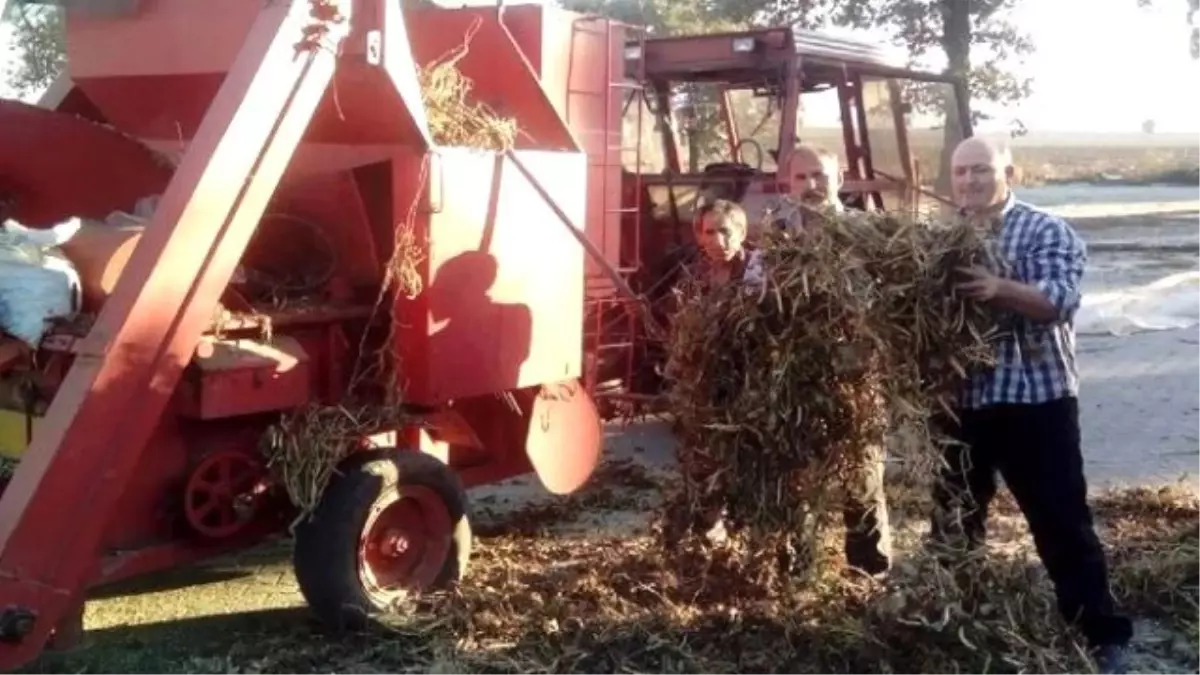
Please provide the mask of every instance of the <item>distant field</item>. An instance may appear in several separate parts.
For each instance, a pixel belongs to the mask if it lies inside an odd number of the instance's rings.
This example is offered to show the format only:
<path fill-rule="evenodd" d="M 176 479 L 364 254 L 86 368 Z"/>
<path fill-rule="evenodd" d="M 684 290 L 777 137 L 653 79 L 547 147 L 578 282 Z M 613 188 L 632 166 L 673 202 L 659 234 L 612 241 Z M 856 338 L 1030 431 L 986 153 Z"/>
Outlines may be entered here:
<path fill-rule="evenodd" d="M 1184 135 L 1147 135 L 1043 134 L 1008 139 L 1004 135 L 984 134 L 988 137 L 1006 141 L 1013 152 L 1018 184 L 1028 186 L 1056 183 L 1097 181 L 1110 183 L 1200 185 L 1200 140 Z M 909 147 L 928 186 L 936 175 L 944 144 L 943 131 L 930 129 L 918 129 L 909 132 Z M 890 129 L 872 129 L 869 138 L 875 169 L 891 174 L 902 173 L 896 134 Z M 841 129 L 810 127 L 800 131 L 801 140 L 837 151 L 845 161 L 844 144 Z M 651 136 L 643 136 L 642 162 L 647 171 L 660 171 L 665 163 Z M 766 149 L 773 149 L 777 143 L 777 131 L 765 130 L 754 137 Z M 700 164 L 727 160 L 727 150 L 720 148 L 715 155 L 705 157 Z M 754 150 L 748 150 L 744 161 L 754 162 Z M 633 152 L 625 154 L 627 167 L 633 164 Z M 637 131 L 626 127 L 627 140 Z M 635 145 L 631 139 L 625 145 Z"/>
<path fill-rule="evenodd" d="M 1013 148 L 1016 163 L 1021 169 L 1021 183 L 1028 184 L 1096 179 L 1101 177 L 1116 178 L 1131 182 L 1155 182 L 1195 185 L 1200 182 L 1200 173 L 1197 168 L 1200 161 L 1200 150 L 1194 145 L 1190 147 L 1058 147 L 1046 146 Z"/>
<path fill-rule="evenodd" d="M 988 137 L 1006 141 L 1013 151 L 1019 183 L 1023 185 L 1098 180 L 1144 183 L 1200 184 L 1200 140 L 1181 134 L 1164 135 L 1099 134 L 1041 134 L 1007 139 L 1005 135 L 983 134 Z M 935 169 L 943 142 L 941 130 L 919 129 L 909 133 L 910 149 L 925 172 Z M 877 167 L 897 166 L 894 135 L 886 130 L 870 134 Z M 810 129 L 807 137 L 815 143 L 840 145 L 840 130 Z"/>

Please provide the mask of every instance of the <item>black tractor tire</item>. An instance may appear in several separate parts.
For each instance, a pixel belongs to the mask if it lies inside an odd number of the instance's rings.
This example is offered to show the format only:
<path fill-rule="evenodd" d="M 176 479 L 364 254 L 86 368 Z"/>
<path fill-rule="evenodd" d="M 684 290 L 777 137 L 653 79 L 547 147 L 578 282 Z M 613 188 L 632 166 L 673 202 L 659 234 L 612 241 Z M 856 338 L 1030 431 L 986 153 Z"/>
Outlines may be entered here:
<path fill-rule="evenodd" d="M 319 621 L 335 630 L 360 630 L 370 625 L 373 617 L 388 612 L 413 589 L 403 587 L 379 588 L 366 581 L 360 556 L 360 541 L 371 514 L 401 500 L 406 486 L 416 486 L 437 494 L 450 516 L 449 550 L 433 583 L 426 590 L 444 588 L 457 582 L 465 575 L 473 540 L 467 512 L 468 500 L 461 482 L 453 470 L 435 457 L 415 451 L 383 449 L 356 453 L 340 464 L 313 513 L 298 524 L 294 532 L 293 568 L 301 593 Z"/>

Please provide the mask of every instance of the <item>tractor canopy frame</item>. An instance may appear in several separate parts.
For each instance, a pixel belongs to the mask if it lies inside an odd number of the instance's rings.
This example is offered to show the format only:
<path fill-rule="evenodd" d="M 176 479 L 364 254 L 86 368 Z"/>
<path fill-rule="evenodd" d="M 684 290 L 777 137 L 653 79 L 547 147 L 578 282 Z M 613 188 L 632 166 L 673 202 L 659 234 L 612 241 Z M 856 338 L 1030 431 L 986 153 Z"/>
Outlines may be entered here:
<path fill-rule="evenodd" d="M 654 124 L 651 134 L 635 126 L 640 159 L 657 152 L 662 156 L 658 165 L 629 167 L 644 184 L 707 187 L 717 184 L 737 184 L 732 196 L 741 201 L 750 177 L 776 183 L 776 170 L 797 143 L 815 143 L 840 154 L 844 175 L 843 198 L 850 206 L 916 210 L 921 196 L 946 201 L 945 163 L 955 143 L 972 134 L 967 89 L 960 77 L 908 68 L 870 44 L 785 27 L 749 31 L 650 38 L 628 44 L 626 51 L 626 76 L 643 84 L 624 101 L 627 120 L 634 106 L 644 106 Z M 914 155 L 910 130 L 913 115 L 942 117 L 942 138 L 920 140 L 938 145 L 934 160 Z M 835 125 L 815 127 L 806 123 L 805 114 L 812 101 L 837 108 Z M 691 210 L 686 198 L 671 191 L 669 210 L 678 217 Z M 766 111 L 756 119 L 752 109 L 766 104 Z M 747 158 L 747 145 L 757 150 Z"/>
<path fill-rule="evenodd" d="M 752 226 L 760 221 L 771 201 L 790 190 L 789 177 L 778 172 L 798 143 L 812 144 L 837 153 L 843 172 L 841 200 L 852 209 L 916 212 L 949 204 L 949 155 L 960 140 L 972 134 L 966 85 L 959 77 L 911 69 L 871 44 L 788 28 L 767 28 L 747 31 L 661 37 L 631 33 L 624 52 L 627 91 L 623 102 L 620 152 L 623 175 L 622 269 L 633 270 L 631 285 L 663 325 L 669 322 L 667 297 L 681 264 L 695 255 L 694 220 L 702 205 L 720 196 L 741 203 Z M 613 312 L 605 331 L 598 331 L 594 380 L 610 383 L 610 389 L 597 395 L 638 405 L 660 406 L 662 347 L 650 332 L 631 329 L 619 319 L 636 311 Z M 630 343 L 627 362 L 609 351 Z M 926 129 L 913 130 L 917 119 L 926 123 Z"/>

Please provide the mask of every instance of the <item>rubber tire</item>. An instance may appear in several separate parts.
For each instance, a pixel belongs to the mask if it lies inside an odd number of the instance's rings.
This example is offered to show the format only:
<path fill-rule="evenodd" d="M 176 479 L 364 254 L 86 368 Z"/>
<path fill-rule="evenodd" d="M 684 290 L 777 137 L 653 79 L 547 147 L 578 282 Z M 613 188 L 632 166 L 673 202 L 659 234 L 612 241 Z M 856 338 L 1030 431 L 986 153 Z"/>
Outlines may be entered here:
<path fill-rule="evenodd" d="M 340 464 L 313 513 L 296 527 L 293 554 L 293 568 L 301 593 L 319 621 L 336 630 L 360 630 L 369 626 L 372 617 L 389 611 L 404 591 L 380 592 L 364 587 L 359 575 L 358 560 L 359 540 L 372 507 L 381 501 L 395 499 L 396 491 L 406 485 L 420 485 L 434 490 L 443 500 L 456 525 L 447 559 L 434 584 L 434 588 L 445 588 L 465 576 L 473 539 L 467 512 L 467 496 L 458 476 L 437 458 L 415 451 L 384 449 L 356 453 Z"/>

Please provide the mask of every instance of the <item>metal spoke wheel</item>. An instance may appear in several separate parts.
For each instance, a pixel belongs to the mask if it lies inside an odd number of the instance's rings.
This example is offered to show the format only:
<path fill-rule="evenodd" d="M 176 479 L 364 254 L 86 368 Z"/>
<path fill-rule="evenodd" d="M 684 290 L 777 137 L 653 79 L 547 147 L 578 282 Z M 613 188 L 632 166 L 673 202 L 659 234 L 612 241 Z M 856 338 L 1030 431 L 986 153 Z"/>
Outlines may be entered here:
<path fill-rule="evenodd" d="M 334 475 L 313 514 L 297 526 L 293 563 L 299 587 L 308 604 L 321 621 L 336 629 L 358 629 L 367 626 L 371 616 L 388 611 L 410 592 L 442 588 L 460 579 L 465 572 L 473 539 L 466 513 L 467 497 L 457 475 L 437 458 L 414 451 L 389 449 L 359 453 L 346 460 Z"/>
<path fill-rule="evenodd" d="M 251 522 L 258 511 L 260 498 L 265 491 L 266 468 L 258 459 L 243 452 L 231 451 L 218 451 L 207 456 L 193 469 L 184 491 L 184 512 L 189 525 L 202 535 L 216 539 L 233 536 L 241 531 Z"/>

